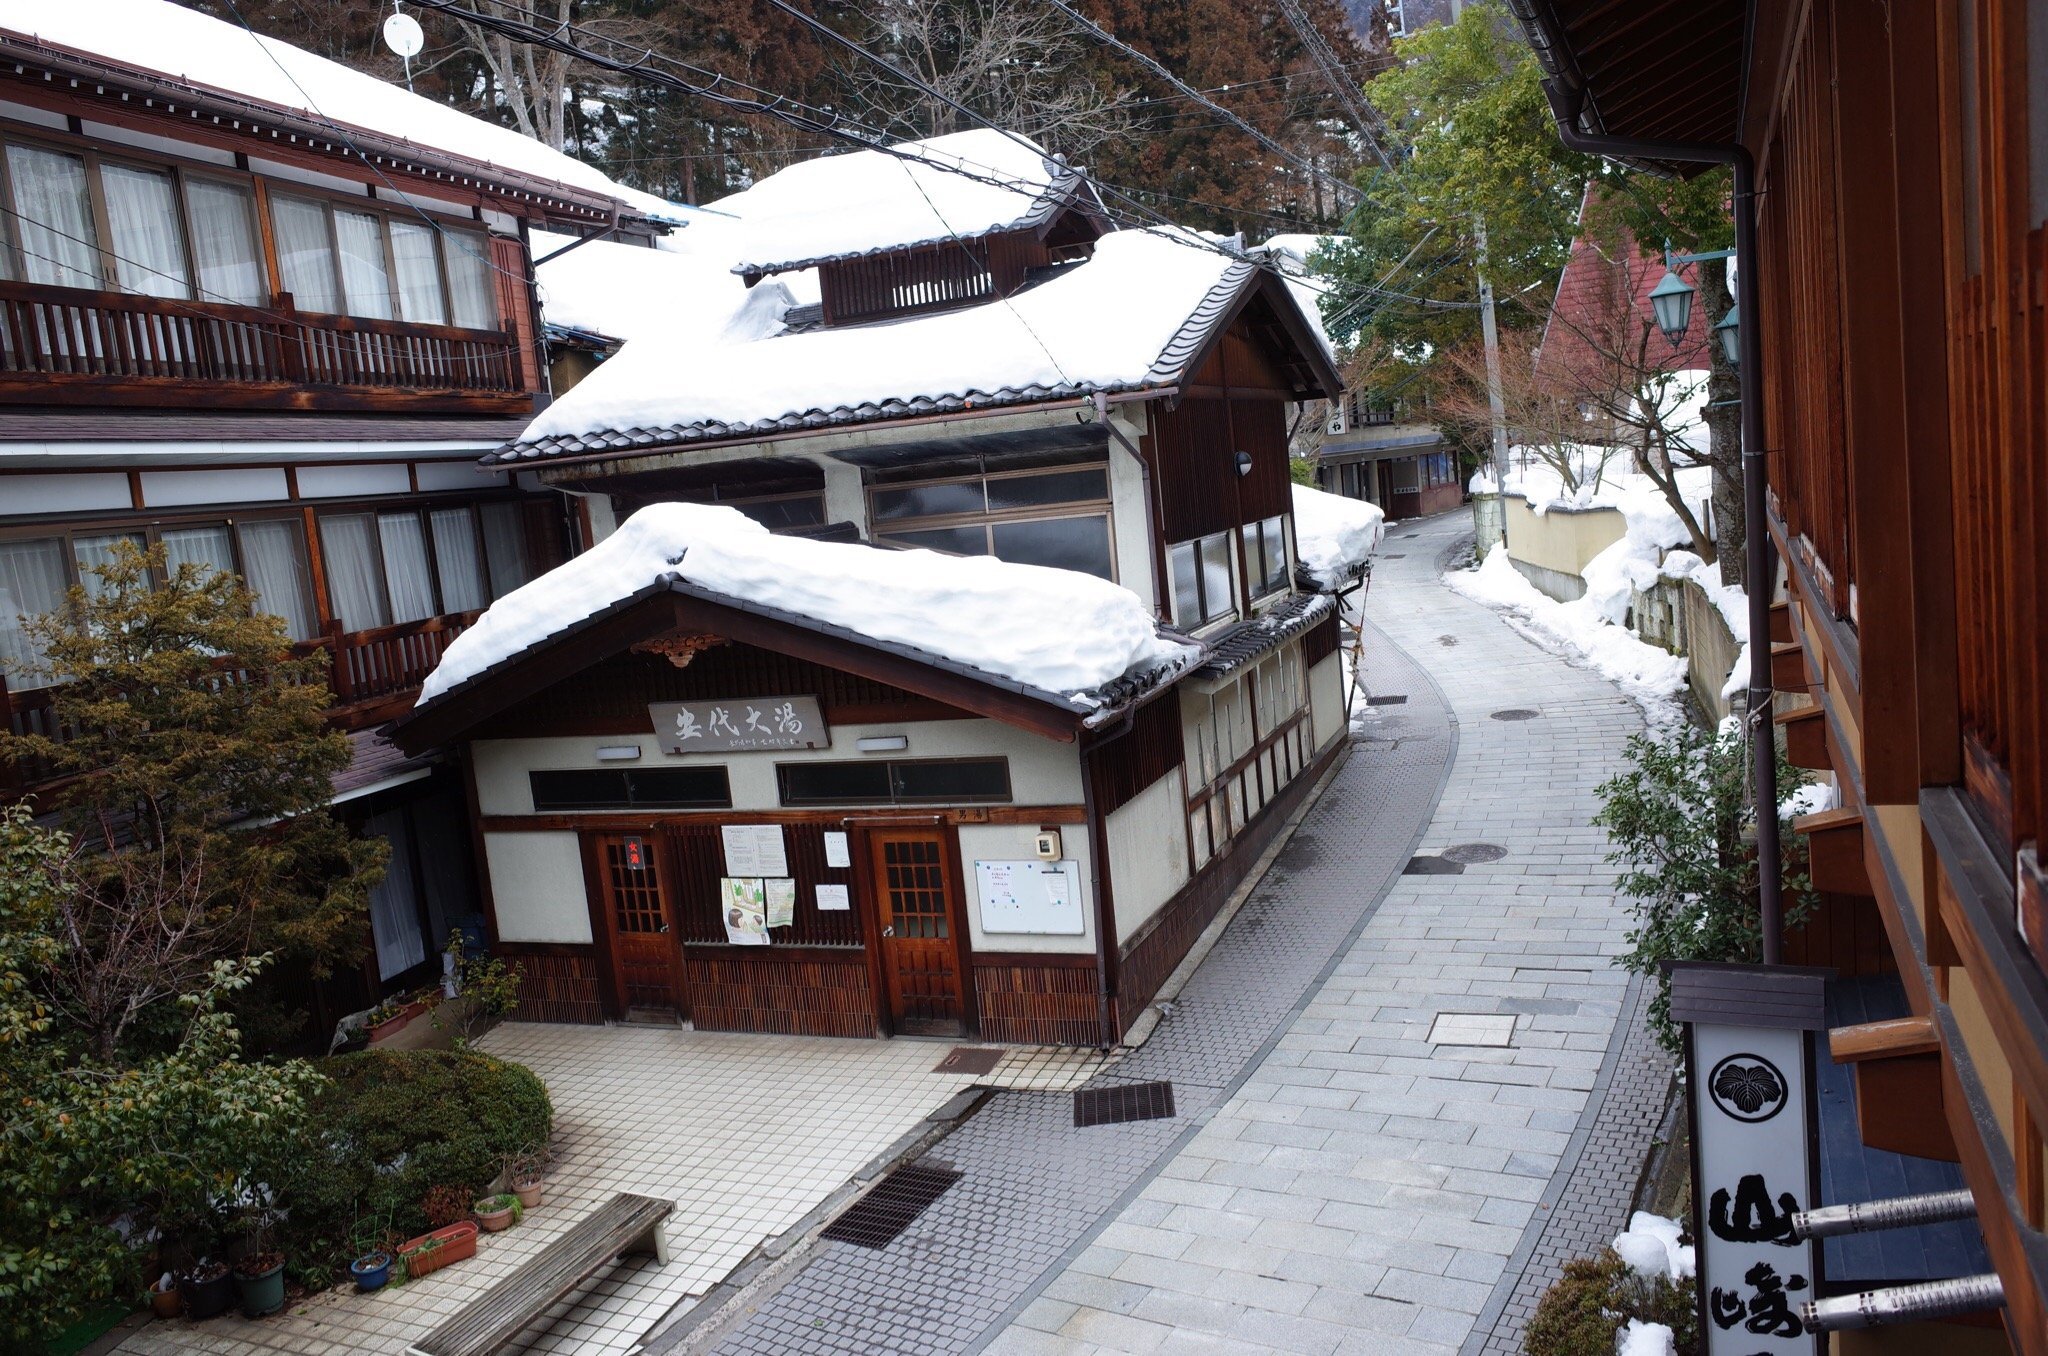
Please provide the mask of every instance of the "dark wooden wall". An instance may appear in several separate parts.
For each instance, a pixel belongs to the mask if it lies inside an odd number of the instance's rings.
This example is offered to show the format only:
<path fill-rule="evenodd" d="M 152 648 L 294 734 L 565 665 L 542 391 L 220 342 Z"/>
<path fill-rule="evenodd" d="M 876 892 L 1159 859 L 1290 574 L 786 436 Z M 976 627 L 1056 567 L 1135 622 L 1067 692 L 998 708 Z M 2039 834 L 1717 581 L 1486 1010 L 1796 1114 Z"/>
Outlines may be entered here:
<path fill-rule="evenodd" d="M 1088 1046 L 1097 1044 L 1099 1028 L 1098 972 L 1094 956 L 1019 953 L 1014 955 L 976 954 L 971 960 L 981 1039 L 994 1042 Z"/>
<path fill-rule="evenodd" d="M 1096 814 L 1106 817 L 1183 763 L 1185 745 L 1177 691 L 1170 691 L 1138 709 L 1128 732 L 1087 749 L 1086 772 L 1091 780 Z"/>
<path fill-rule="evenodd" d="M 781 948 L 705 948 L 685 946 L 685 983 L 691 1018 L 696 1029 L 869 1038 L 877 1034 L 876 1007 L 863 948 L 850 948 L 839 954 L 815 947 L 792 952 Z"/>

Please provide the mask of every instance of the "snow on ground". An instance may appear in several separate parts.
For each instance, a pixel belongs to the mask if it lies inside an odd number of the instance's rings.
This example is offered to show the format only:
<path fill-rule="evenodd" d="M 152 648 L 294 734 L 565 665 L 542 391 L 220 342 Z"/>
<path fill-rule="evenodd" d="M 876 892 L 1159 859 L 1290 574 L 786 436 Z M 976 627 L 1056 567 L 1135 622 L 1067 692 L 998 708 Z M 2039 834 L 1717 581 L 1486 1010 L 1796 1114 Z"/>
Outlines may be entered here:
<path fill-rule="evenodd" d="M 124 65 L 157 72 L 359 129 L 484 162 L 510 171 L 624 199 L 641 210 L 677 218 L 688 210 L 618 184 L 592 167 L 513 130 L 481 120 L 325 58 L 165 0 L 66 0 L 0 0 L 0 27 Z"/>
<path fill-rule="evenodd" d="M 1632 1214 L 1627 1230 L 1613 1241 L 1614 1251 L 1639 1274 L 1647 1278 L 1662 1276 L 1675 1282 L 1694 1276 L 1696 1260 L 1694 1247 L 1681 1243 L 1682 1229 L 1677 1221 L 1638 1210 Z"/>
<path fill-rule="evenodd" d="M 1297 484 L 1291 487 L 1297 559 L 1323 591 L 1333 591 L 1357 574 L 1381 544 L 1384 534 L 1384 511 L 1376 505 Z"/>
<path fill-rule="evenodd" d="M 597 546 L 498 600 L 449 647 L 421 690 L 420 706 L 483 670 L 652 585 L 677 579 L 757 605 L 836 625 L 875 640 L 908 646 L 1089 705 L 1086 693 L 1133 671 L 1195 661 L 1200 649 L 1161 636 L 1149 611 L 1130 590 L 1090 575 L 981 557 L 960 558 L 774 535 L 729 507 L 664 502 L 643 508 Z"/>

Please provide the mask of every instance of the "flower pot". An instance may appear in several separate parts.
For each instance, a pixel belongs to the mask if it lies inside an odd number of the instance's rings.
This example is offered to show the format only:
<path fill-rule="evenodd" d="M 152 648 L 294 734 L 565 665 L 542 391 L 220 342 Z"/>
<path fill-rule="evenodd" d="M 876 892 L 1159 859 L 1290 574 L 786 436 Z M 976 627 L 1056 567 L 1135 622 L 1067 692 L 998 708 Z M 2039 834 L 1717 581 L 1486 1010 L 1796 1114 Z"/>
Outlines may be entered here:
<path fill-rule="evenodd" d="M 524 1209 L 531 1209 L 541 1205 L 543 1192 L 543 1181 L 536 1179 L 529 1182 L 515 1183 L 513 1193 Z"/>
<path fill-rule="evenodd" d="M 477 1224 L 486 1232 L 498 1232 L 510 1227 L 514 1218 L 514 1205 L 511 1200 L 493 1197 L 479 1201 L 474 1208 Z"/>
<path fill-rule="evenodd" d="M 352 1261 L 349 1270 L 359 1291 L 371 1291 L 381 1288 L 388 1282 L 393 1261 L 392 1255 L 382 1251 L 374 1251 Z"/>
<path fill-rule="evenodd" d="M 449 1264 L 474 1256 L 479 1228 L 475 1222 L 462 1221 L 406 1241 L 398 1251 L 405 1260 L 408 1278 L 415 1279 Z"/>
<path fill-rule="evenodd" d="M 234 1283 L 240 1296 L 241 1310 L 245 1317 L 255 1318 L 278 1312 L 284 1305 L 283 1258 L 281 1254 L 271 1253 L 245 1258 L 234 1270 Z"/>
<path fill-rule="evenodd" d="M 215 1264 L 180 1278 L 178 1288 L 188 1319 L 199 1320 L 210 1318 L 227 1310 L 233 1302 L 235 1294 L 234 1283 L 227 1266 Z"/>
<path fill-rule="evenodd" d="M 163 1319 L 177 1318 L 183 1309 L 183 1297 L 179 1289 L 175 1286 L 165 1289 L 151 1288 L 150 1293 L 151 1310 L 156 1318 Z"/>
<path fill-rule="evenodd" d="M 408 1002 L 398 1014 L 381 1023 L 368 1027 L 368 1042 L 372 1045 L 378 1044 L 404 1029 L 416 1017 L 429 1010 L 431 1005 L 423 1001 Z"/>

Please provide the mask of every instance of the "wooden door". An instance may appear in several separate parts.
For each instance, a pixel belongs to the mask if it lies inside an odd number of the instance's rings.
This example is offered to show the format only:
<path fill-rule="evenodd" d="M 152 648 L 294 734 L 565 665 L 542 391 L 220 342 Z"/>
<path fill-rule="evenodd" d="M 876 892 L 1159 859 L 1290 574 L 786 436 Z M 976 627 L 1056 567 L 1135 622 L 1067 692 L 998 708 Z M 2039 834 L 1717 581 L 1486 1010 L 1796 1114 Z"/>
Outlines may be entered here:
<path fill-rule="evenodd" d="M 894 1030 L 900 1034 L 958 1035 L 964 1030 L 960 943 L 956 930 L 958 912 L 950 845 L 944 833 L 932 829 L 898 830 L 873 830 L 869 838 L 882 969 Z"/>
<path fill-rule="evenodd" d="M 666 865 L 657 851 L 654 835 L 595 835 L 592 841 L 593 865 L 599 893 L 598 910 L 609 934 L 614 1011 L 627 1017 L 637 1012 L 669 1016 L 683 1011 L 679 939 L 672 929 Z"/>

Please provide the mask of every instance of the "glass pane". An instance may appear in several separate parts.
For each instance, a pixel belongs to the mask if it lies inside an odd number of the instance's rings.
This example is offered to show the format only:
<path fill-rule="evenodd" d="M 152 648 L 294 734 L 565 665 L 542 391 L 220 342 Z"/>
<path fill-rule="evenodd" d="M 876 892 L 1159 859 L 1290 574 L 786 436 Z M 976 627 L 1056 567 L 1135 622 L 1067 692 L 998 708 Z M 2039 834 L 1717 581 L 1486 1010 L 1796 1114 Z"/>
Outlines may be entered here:
<path fill-rule="evenodd" d="M 512 503 L 485 504 L 480 510 L 491 589 L 494 598 L 502 597 L 527 582 L 532 574 L 521 505 Z"/>
<path fill-rule="evenodd" d="M 147 544 L 140 533 L 108 533 L 74 537 L 73 544 L 80 581 L 90 596 L 100 597 L 106 586 L 98 571 L 113 562 L 117 545 L 126 542 L 140 550 Z"/>
<path fill-rule="evenodd" d="M 435 615 L 434 595 L 423 526 L 417 514 L 407 512 L 379 514 L 377 522 L 386 587 L 391 607 L 391 620 L 396 623 L 419 620 Z"/>
<path fill-rule="evenodd" d="M 1169 550 L 1169 566 L 1172 584 L 1173 616 L 1184 627 L 1192 627 L 1202 620 L 1200 605 L 1196 544 L 1191 541 L 1174 545 Z"/>
<path fill-rule="evenodd" d="M 1103 501 L 1108 498 L 1106 469 L 1096 468 L 1034 475 L 990 479 L 987 483 L 988 504 L 992 511 L 1057 504 Z"/>
<path fill-rule="evenodd" d="M 1277 516 L 1265 521 L 1262 530 L 1267 586 L 1274 589 L 1285 584 L 1287 570 L 1284 519 Z"/>
<path fill-rule="evenodd" d="M 624 808 L 629 804 L 625 772 L 618 770 L 599 769 L 564 771 L 535 771 L 528 775 L 535 810 L 591 808 Z"/>
<path fill-rule="evenodd" d="M 188 297 L 192 294 L 185 252 L 184 232 L 174 183 L 169 172 L 102 163 L 101 180 L 109 224 L 117 285 L 125 291 L 161 297 Z"/>
<path fill-rule="evenodd" d="M 1074 570 L 1113 580 L 1108 518 L 1103 516 L 993 524 L 994 554 L 1005 561 Z"/>
<path fill-rule="evenodd" d="M 961 556 L 988 554 L 986 528 L 973 526 L 887 534 L 876 539 L 881 542 L 902 547 L 928 549 Z"/>
<path fill-rule="evenodd" d="M 459 326 L 482 329 L 498 328 L 499 322 L 495 298 L 494 274 L 490 259 L 489 239 L 483 234 L 443 229 L 442 242 L 450 290 L 452 323 Z"/>
<path fill-rule="evenodd" d="M 270 297 L 254 221 L 252 196 L 246 188 L 214 180 L 193 178 L 186 181 L 186 195 L 194 230 L 193 242 L 201 299 L 253 305 L 266 303 Z"/>
<path fill-rule="evenodd" d="M 488 601 L 474 520 L 468 507 L 434 510 L 430 516 L 435 561 L 444 611 L 451 613 L 481 609 Z"/>
<path fill-rule="evenodd" d="M 410 823 L 404 811 L 394 810 L 370 817 L 365 826 L 367 835 L 386 837 L 390 848 L 390 864 L 379 884 L 370 891 L 369 910 L 380 979 L 388 979 L 426 961 L 428 953 L 422 933 L 413 873 Z"/>
<path fill-rule="evenodd" d="M 381 319 L 394 319 L 392 288 L 384 251 L 383 219 L 373 214 L 336 210 L 334 218 L 348 314 Z"/>
<path fill-rule="evenodd" d="M 1234 593 L 1232 575 L 1232 563 L 1228 534 L 1218 534 L 1201 540 L 1200 545 L 1204 603 L 1207 617 L 1220 616 L 1232 610 Z"/>
<path fill-rule="evenodd" d="M 333 314 L 341 309 L 334 267 L 333 249 L 326 207 L 316 202 L 277 195 L 271 199 L 278 262 L 283 290 L 291 294 L 296 309 Z"/>
<path fill-rule="evenodd" d="M 165 567 L 167 574 L 175 575 L 181 566 L 191 563 L 205 577 L 234 570 L 235 564 L 229 530 L 224 524 L 164 529 L 159 536 L 165 550 Z"/>
<path fill-rule="evenodd" d="M 823 525 L 824 519 L 824 502 L 822 496 L 807 496 L 798 498 L 771 500 L 752 503 L 734 502 L 732 506 L 754 521 L 772 530 Z"/>
<path fill-rule="evenodd" d="M 17 214 L 16 225 L 27 281 L 48 285 L 98 289 L 101 285 L 97 234 L 90 206 L 86 165 L 81 157 L 11 144 L 5 149 Z"/>
<path fill-rule="evenodd" d="M 984 512 L 986 507 L 981 481 L 971 481 L 875 490 L 871 494 L 872 511 L 877 519 L 888 520 Z"/>
<path fill-rule="evenodd" d="M 732 804 L 726 767 L 711 765 L 670 769 L 629 771 L 625 773 L 629 802 L 636 806 L 658 806 L 675 807 L 698 806 L 724 807 Z"/>
<path fill-rule="evenodd" d="M 284 619 L 288 635 L 295 640 L 309 639 L 317 630 L 317 619 L 310 601 L 309 577 L 306 566 L 302 530 L 298 523 L 280 519 L 240 523 L 238 531 L 246 585 L 255 593 L 258 610 Z"/>
<path fill-rule="evenodd" d="M 435 234 L 430 227 L 414 222 L 391 221 L 390 225 L 392 253 L 396 269 L 401 317 L 409 322 L 447 324 L 447 311 L 438 265 Z"/>
<path fill-rule="evenodd" d="M 321 556 L 329 588 L 332 613 L 346 631 L 359 631 L 388 625 L 391 619 L 385 600 L 378 564 L 375 532 L 371 517 L 366 514 L 324 516 L 319 522 Z"/>
<path fill-rule="evenodd" d="M 889 766 L 886 762 L 816 762 L 778 765 L 782 802 L 787 805 L 810 803 L 839 803 L 865 801 L 888 801 L 891 797 Z"/>
<path fill-rule="evenodd" d="M 22 619 L 42 616 L 56 610 L 62 604 L 69 582 L 61 539 L 0 541 L 0 668 L 17 687 L 45 686 L 50 676 L 42 670 L 42 652 L 22 629 Z"/>
<path fill-rule="evenodd" d="M 1265 582 L 1262 574 L 1264 561 L 1259 539 L 1261 525 L 1257 523 L 1247 523 L 1240 528 L 1241 540 L 1240 545 L 1246 561 L 1251 586 L 1255 595 L 1265 592 Z"/>
<path fill-rule="evenodd" d="M 892 765 L 897 798 L 905 801 L 1004 800 L 1009 798 L 1007 763 L 1003 758 L 940 762 L 905 762 Z"/>

